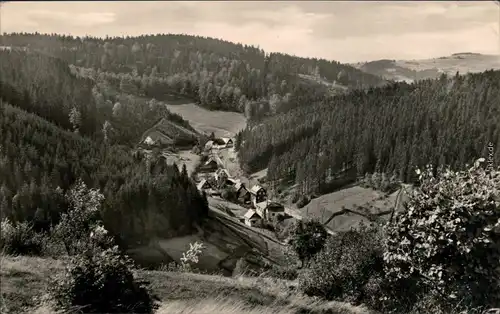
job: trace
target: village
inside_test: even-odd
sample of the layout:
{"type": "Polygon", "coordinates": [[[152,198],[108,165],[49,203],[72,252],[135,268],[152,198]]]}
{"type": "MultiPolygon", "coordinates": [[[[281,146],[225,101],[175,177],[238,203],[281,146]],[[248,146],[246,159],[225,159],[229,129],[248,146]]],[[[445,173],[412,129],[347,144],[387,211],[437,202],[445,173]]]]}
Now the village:
{"type": "Polygon", "coordinates": [[[251,227],[263,227],[265,223],[273,222],[285,218],[285,207],[280,203],[269,200],[267,190],[262,186],[258,184],[249,187],[240,179],[232,177],[228,170],[224,166],[224,164],[219,154],[222,150],[234,150],[234,139],[225,137],[211,139],[205,144],[200,165],[197,172],[197,187],[200,192],[214,198],[220,198],[248,209],[242,217],[238,217],[239,221],[251,227]]]}

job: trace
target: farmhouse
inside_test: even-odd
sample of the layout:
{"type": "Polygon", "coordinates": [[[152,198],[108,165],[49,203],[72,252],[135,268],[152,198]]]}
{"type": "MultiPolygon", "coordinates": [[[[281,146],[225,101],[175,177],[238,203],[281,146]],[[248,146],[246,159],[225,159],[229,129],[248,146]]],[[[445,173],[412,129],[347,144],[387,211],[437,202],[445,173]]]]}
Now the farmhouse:
{"type": "Polygon", "coordinates": [[[226,180],[230,178],[229,172],[227,170],[223,168],[219,168],[215,173],[214,177],[216,181],[222,180],[226,180]]]}
{"type": "Polygon", "coordinates": [[[205,145],[205,147],[204,145],[205,150],[211,150],[214,145],[214,142],[211,140],[209,140],[205,145]]]}
{"type": "Polygon", "coordinates": [[[221,139],[224,143],[224,147],[229,148],[233,147],[234,145],[233,140],[230,138],[221,138],[221,139]]]}
{"type": "Polygon", "coordinates": [[[150,132],[146,132],[143,137],[143,141],[141,143],[146,145],[149,146],[159,146],[157,147],[170,146],[175,144],[174,140],[165,134],[154,129],[152,129],[148,131],[150,132]]]}
{"type": "Polygon", "coordinates": [[[254,185],[249,191],[251,195],[251,200],[255,207],[255,204],[260,203],[267,200],[267,191],[262,187],[258,185],[254,185]]]}
{"type": "Polygon", "coordinates": [[[225,145],[226,144],[224,140],[221,138],[216,138],[212,140],[213,144],[212,142],[213,147],[221,147],[225,145]]]}
{"type": "Polygon", "coordinates": [[[262,222],[262,218],[254,211],[255,210],[249,209],[244,216],[246,226],[247,225],[253,227],[257,227],[261,226],[262,222]]]}
{"type": "Polygon", "coordinates": [[[258,203],[256,205],[256,210],[255,208],[256,213],[262,217],[266,220],[273,220],[279,216],[284,216],[285,214],[285,209],[283,205],[279,203],[275,202],[271,202],[265,201],[264,202],[258,203]]]}
{"type": "Polygon", "coordinates": [[[217,161],[213,158],[210,158],[205,162],[201,164],[199,170],[202,172],[208,172],[215,171],[218,167],[217,161]]]}
{"type": "Polygon", "coordinates": [[[244,184],[240,182],[238,182],[233,186],[233,190],[236,194],[236,196],[239,202],[245,204],[250,204],[251,202],[251,197],[249,192],[246,188],[244,184]]]}
{"type": "Polygon", "coordinates": [[[212,185],[205,179],[204,179],[200,181],[197,186],[198,190],[202,191],[205,190],[212,189],[212,185]]]}

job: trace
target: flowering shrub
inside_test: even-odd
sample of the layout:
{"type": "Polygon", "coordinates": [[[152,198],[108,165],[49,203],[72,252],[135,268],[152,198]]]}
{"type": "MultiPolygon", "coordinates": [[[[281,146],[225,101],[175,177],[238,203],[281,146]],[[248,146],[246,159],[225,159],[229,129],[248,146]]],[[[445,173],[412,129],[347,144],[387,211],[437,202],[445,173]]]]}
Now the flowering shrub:
{"type": "Polygon", "coordinates": [[[51,232],[55,240],[63,243],[67,253],[70,255],[78,254],[88,250],[95,250],[99,251],[111,247],[113,243],[112,238],[107,235],[107,232],[99,219],[99,210],[104,197],[98,190],[92,189],[88,189],[84,182],[79,179],[72,189],[68,191],[66,197],[71,207],[67,212],[62,214],[60,221],[51,232]]]}
{"type": "Polygon", "coordinates": [[[139,281],[135,279],[131,271],[132,263],[129,259],[121,256],[117,246],[97,254],[83,254],[73,257],[63,276],[56,277],[50,287],[50,294],[55,302],[57,308],[65,311],[82,309],[84,313],[153,313],[158,307],[155,297],[151,295],[147,282],[139,281]]]}
{"type": "Polygon", "coordinates": [[[204,247],[203,243],[196,241],[195,243],[191,243],[189,244],[190,246],[189,250],[183,253],[181,259],[181,268],[186,271],[191,269],[192,268],[192,264],[197,264],[199,261],[199,255],[201,255],[202,251],[205,247],[204,247]]]}
{"type": "Polygon", "coordinates": [[[465,306],[498,306],[500,301],[500,171],[496,170],[487,171],[480,165],[485,159],[479,159],[473,167],[465,171],[454,172],[448,169],[439,169],[436,176],[429,165],[425,171],[416,170],[420,181],[420,187],[414,191],[406,205],[406,211],[395,216],[395,223],[387,226],[386,249],[384,257],[388,279],[395,283],[411,278],[419,278],[420,283],[431,289],[437,298],[444,304],[456,304],[460,301],[465,306]]]}

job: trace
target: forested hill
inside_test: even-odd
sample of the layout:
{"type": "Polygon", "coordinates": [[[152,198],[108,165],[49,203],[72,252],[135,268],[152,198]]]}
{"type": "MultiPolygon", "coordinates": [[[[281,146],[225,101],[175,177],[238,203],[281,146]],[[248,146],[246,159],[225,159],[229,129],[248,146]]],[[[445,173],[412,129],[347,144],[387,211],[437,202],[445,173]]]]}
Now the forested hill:
{"type": "MultiPolygon", "coordinates": [[[[443,75],[440,79],[420,81],[411,85],[404,83],[394,83],[388,86],[336,96],[315,105],[302,106],[290,112],[265,119],[262,123],[248,125],[241,137],[240,158],[247,170],[254,171],[268,167],[268,179],[273,180],[288,178],[300,184],[305,192],[314,191],[326,181],[329,174],[335,174],[345,166],[353,165],[357,170],[358,175],[377,171],[395,175],[406,181],[412,180],[414,166],[423,166],[428,163],[439,165],[447,164],[453,167],[459,167],[480,157],[488,157],[488,142],[492,142],[495,148],[500,146],[500,71],[489,71],[482,73],[448,77],[443,75]]],[[[494,161],[500,159],[500,149],[495,149],[494,161]]]]}
{"type": "Polygon", "coordinates": [[[82,135],[94,138],[106,139],[108,143],[113,144],[136,145],[142,133],[163,117],[184,127],[192,130],[191,126],[179,116],[170,112],[157,101],[144,99],[121,91],[113,86],[103,77],[99,78],[76,69],[64,61],[46,54],[35,51],[15,50],[0,50],[0,99],[33,113],[49,121],[66,130],[78,131],[82,135]]]}
{"type": "Polygon", "coordinates": [[[363,88],[385,84],[383,79],[338,62],[315,59],[300,58],[277,53],[266,54],[262,49],[210,38],[184,35],[152,35],[122,38],[116,37],[103,39],[87,37],[83,38],[57,35],[23,34],[8,34],[1,36],[2,45],[6,47],[21,47],[31,50],[37,50],[62,59],[71,64],[116,76],[121,84],[129,92],[156,98],[161,100],[171,94],[180,94],[194,99],[202,105],[209,108],[244,112],[251,118],[284,111],[318,100],[326,95],[347,89],[363,88]]]}
{"type": "Polygon", "coordinates": [[[193,227],[193,223],[201,221],[208,211],[206,200],[199,193],[193,182],[189,178],[185,168],[180,171],[176,166],[169,166],[161,157],[147,164],[140,156],[133,156],[126,147],[98,143],[92,140],[62,129],[40,117],[0,101],[0,206],[2,218],[7,217],[13,221],[26,221],[34,222],[36,229],[47,228],[58,220],[60,213],[68,209],[63,194],[80,177],[88,186],[101,189],[106,198],[101,214],[107,229],[126,246],[158,236],[166,238],[189,233],[193,227]]]}

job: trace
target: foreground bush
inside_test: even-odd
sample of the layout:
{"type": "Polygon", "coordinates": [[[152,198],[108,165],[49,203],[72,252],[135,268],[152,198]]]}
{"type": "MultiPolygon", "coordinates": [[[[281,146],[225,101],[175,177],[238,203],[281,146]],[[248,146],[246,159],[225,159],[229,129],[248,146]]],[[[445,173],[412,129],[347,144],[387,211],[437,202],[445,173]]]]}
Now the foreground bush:
{"type": "Polygon", "coordinates": [[[290,244],[292,248],[296,253],[303,266],[316,254],[323,248],[328,234],[323,225],[317,220],[313,220],[303,221],[299,220],[294,224],[290,233],[290,244]]]}
{"type": "Polygon", "coordinates": [[[50,293],[55,302],[58,309],[65,310],[80,310],[86,313],[153,313],[158,307],[155,297],[151,295],[146,282],[140,282],[135,279],[131,270],[132,265],[130,261],[119,254],[118,247],[103,251],[101,254],[75,256],[71,261],[64,275],[54,280],[50,293]]]}
{"type": "Polygon", "coordinates": [[[13,223],[6,218],[1,223],[0,249],[3,253],[11,255],[41,255],[43,248],[43,236],[40,234],[35,232],[31,224],[24,222],[13,223]]]}
{"type": "Polygon", "coordinates": [[[421,185],[410,198],[406,206],[406,211],[395,217],[395,223],[387,227],[386,250],[384,257],[388,280],[395,284],[411,278],[418,278],[418,285],[427,287],[431,294],[425,297],[435,299],[446,311],[457,307],[499,307],[500,303],[500,171],[495,170],[487,171],[480,166],[480,159],[470,170],[455,172],[448,170],[440,170],[433,176],[433,169],[428,167],[424,173],[417,172],[420,176],[421,185]]]}
{"type": "Polygon", "coordinates": [[[383,249],[381,236],[379,230],[361,225],[359,230],[352,230],[328,238],[324,248],[312,260],[308,268],[299,273],[299,290],[310,296],[317,296],[329,300],[347,301],[355,304],[366,303],[372,305],[382,297],[379,290],[380,283],[383,276],[383,249]]]}

